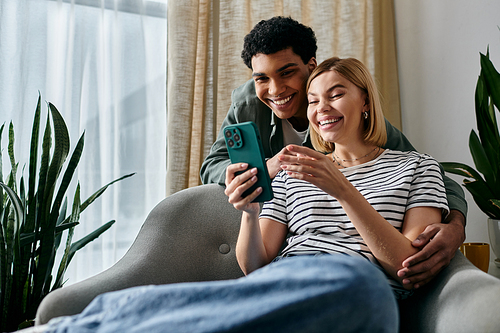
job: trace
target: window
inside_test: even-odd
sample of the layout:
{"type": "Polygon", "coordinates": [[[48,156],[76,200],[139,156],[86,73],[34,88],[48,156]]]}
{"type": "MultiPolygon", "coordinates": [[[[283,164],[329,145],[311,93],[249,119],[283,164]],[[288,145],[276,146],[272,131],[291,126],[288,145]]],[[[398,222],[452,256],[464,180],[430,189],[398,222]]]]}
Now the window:
{"type": "MultiPolygon", "coordinates": [[[[0,7],[0,100],[2,104],[0,123],[13,121],[16,134],[16,158],[20,162],[19,175],[27,160],[33,117],[39,91],[44,100],[52,102],[61,112],[67,123],[73,149],[80,135],[85,131],[85,146],[76,177],[80,181],[83,200],[105,184],[123,175],[134,172],[134,176],[112,186],[82,214],[81,223],[75,230],[75,241],[110,220],[116,219],[115,225],[99,238],[77,253],[69,267],[66,277],[71,284],[102,271],[116,262],[129,248],[148,213],[165,195],[166,149],[166,1],[98,0],[2,0],[0,7]]],[[[4,170],[8,161],[4,159],[4,170]]],[[[72,195],[67,201],[71,205],[72,195]]]]}

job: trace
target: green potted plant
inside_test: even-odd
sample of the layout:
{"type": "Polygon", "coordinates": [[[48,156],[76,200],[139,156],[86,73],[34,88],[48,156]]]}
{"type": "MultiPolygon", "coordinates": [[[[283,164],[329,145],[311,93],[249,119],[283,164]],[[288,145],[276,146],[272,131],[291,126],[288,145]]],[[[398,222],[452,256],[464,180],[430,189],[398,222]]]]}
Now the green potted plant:
{"type": "MultiPolygon", "coordinates": [[[[478,134],[472,129],[469,139],[469,148],[475,165],[475,169],[465,164],[446,162],[442,163],[445,171],[451,173],[466,177],[463,181],[463,185],[469,191],[480,210],[488,216],[488,227],[491,245],[496,256],[500,258],[500,138],[495,109],[500,111],[500,75],[490,60],[488,51],[485,55],[480,53],[480,62],[481,68],[475,91],[475,111],[478,134]]],[[[500,264],[497,258],[494,262],[500,264]]]]}
{"type": "Polygon", "coordinates": [[[115,221],[110,221],[78,241],[73,241],[74,228],[80,223],[80,214],[112,184],[131,175],[127,175],[111,182],[100,189],[82,203],[80,199],[80,186],[79,182],[74,192],[72,207],[68,211],[68,203],[66,194],[83,151],[84,143],[84,134],[82,134],[67,163],[70,147],[70,138],[64,119],[53,104],[48,103],[47,119],[40,148],[41,95],[39,96],[32,129],[29,163],[26,179],[23,174],[18,178],[18,163],[15,159],[14,148],[14,128],[11,121],[8,133],[8,153],[11,169],[4,182],[2,171],[2,149],[1,140],[5,125],[0,126],[0,307],[0,328],[2,332],[15,330],[23,326],[25,322],[34,319],[38,307],[43,298],[51,291],[63,286],[65,272],[76,251],[95,239],[112,226],[115,221]],[[52,275],[57,250],[63,239],[63,231],[65,236],[64,253],[58,265],[57,275],[52,275]]]}

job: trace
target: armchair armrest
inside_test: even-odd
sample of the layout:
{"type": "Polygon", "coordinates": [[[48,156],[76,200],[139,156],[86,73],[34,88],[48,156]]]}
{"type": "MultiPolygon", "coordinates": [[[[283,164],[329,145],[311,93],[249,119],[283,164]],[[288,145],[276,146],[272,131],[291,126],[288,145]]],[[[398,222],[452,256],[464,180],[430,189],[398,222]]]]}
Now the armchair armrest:
{"type": "Polygon", "coordinates": [[[407,300],[400,301],[401,332],[497,332],[500,327],[500,279],[487,274],[477,268],[465,258],[458,250],[455,256],[449,265],[432,281],[407,300]]]}
{"type": "Polygon", "coordinates": [[[218,280],[241,277],[243,274],[237,263],[234,251],[242,213],[229,204],[221,186],[213,184],[189,188],[174,194],[161,201],[149,214],[130,249],[116,264],[99,274],[80,282],[59,289],[47,295],[39,306],[36,317],[36,325],[43,324],[55,317],[80,313],[96,296],[103,293],[141,285],[196,281],[218,280]]]}

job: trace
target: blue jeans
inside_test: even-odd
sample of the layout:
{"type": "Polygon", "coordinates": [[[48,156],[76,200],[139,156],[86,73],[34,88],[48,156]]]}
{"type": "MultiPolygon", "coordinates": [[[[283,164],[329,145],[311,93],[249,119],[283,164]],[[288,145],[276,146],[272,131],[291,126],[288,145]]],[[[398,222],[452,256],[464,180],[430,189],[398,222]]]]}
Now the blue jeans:
{"type": "Polygon", "coordinates": [[[168,285],[138,287],[100,295],[79,315],[60,318],[50,322],[48,332],[184,332],[188,333],[203,332],[355,332],[398,332],[399,318],[397,304],[384,274],[371,263],[363,259],[341,255],[324,255],[320,256],[302,256],[287,258],[272,263],[242,278],[234,280],[172,284],[168,285]]]}

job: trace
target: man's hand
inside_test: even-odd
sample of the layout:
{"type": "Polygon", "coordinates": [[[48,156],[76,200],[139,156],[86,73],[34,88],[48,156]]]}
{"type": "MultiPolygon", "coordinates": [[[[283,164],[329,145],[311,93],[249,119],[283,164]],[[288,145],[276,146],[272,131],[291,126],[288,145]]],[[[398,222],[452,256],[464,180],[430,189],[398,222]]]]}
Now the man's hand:
{"type": "Polygon", "coordinates": [[[465,218],[462,213],[456,210],[451,210],[450,213],[444,223],[434,224],[427,226],[423,233],[418,236],[411,244],[421,250],[414,255],[406,259],[403,263],[403,268],[398,271],[398,276],[403,278],[403,284],[413,284],[416,289],[426,284],[430,281],[444,268],[448,265],[458,249],[465,239],[465,218]]]}

